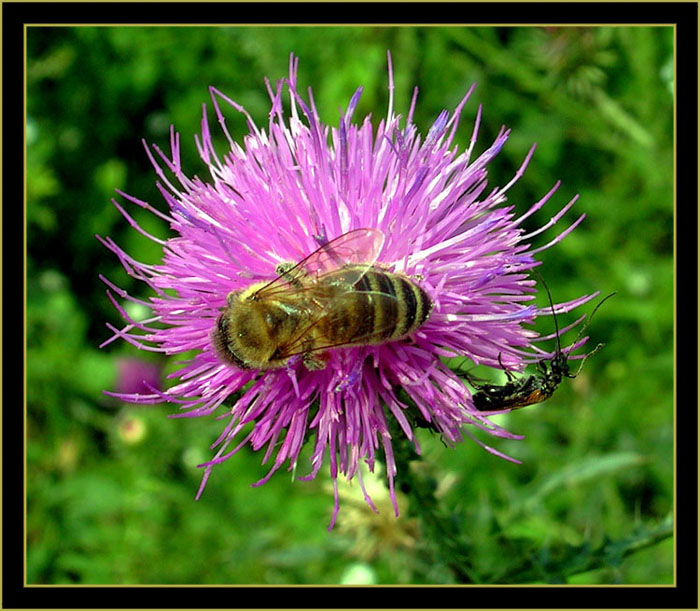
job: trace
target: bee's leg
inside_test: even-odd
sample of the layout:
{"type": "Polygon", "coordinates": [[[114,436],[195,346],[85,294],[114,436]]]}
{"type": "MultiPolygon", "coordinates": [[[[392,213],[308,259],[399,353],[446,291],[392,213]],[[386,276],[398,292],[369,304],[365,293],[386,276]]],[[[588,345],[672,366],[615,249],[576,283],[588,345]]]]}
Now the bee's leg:
{"type": "Polygon", "coordinates": [[[308,353],[304,354],[303,358],[303,362],[305,366],[308,370],[313,371],[321,370],[325,369],[328,361],[328,357],[327,353],[322,352],[320,353],[316,352],[314,353],[308,353]]]}
{"type": "MultiPolygon", "coordinates": [[[[279,277],[285,275],[297,265],[292,262],[284,262],[277,265],[275,270],[279,277]]],[[[291,285],[298,288],[302,286],[302,283],[298,277],[294,278],[290,277],[289,281],[291,285]]]]}
{"type": "Polygon", "coordinates": [[[276,273],[279,275],[286,273],[292,269],[296,265],[292,262],[284,262],[279,264],[278,264],[275,269],[276,273]]]}

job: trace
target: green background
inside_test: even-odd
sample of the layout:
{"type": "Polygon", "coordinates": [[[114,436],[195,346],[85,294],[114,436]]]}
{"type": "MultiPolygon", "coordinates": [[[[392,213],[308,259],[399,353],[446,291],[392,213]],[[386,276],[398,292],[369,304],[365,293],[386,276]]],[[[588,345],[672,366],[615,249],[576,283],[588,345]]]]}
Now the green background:
{"type": "MultiPolygon", "coordinates": [[[[593,341],[606,343],[575,380],[565,381],[550,401],[500,418],[511,431],[527,435],[525,441],[486,440],[524,462],[519,466],[500,460],[468,441],[451,450],[421,429],[424,460],[417,467],[436,481],[438,500],[468,552],[474,581],[652,584],[673,583],[673,540],[668,538],[628,556],[607,552],[602,560],[588,562],[606,541],[645,542],[673,510],[673,29],[666,27],[546,28],[368,27],[30,27],[27,31],[27,486],[27,581],[32,584],[216,584],[452,583],[454,576],[440,561],[404,501],[401,519],[394,519],[380,478],[371,483],[381,514],[375,517],[365,506],[358,488],[340,488],[343,499],[337,529],[327,533],[333,499],[326,470],[313,482],[296,482],[283,470],[262,488],[249,487],[268,471],[260,455],[246,449],[215,470],[201,501],[193,501],[201,473],[194,465],[207,459],[223,424],[213,419],[169,420],[170,407],[128,406],[101,394],[115,385],[119,358],[138,357],[172,369],[173,363],[119,342],[97,349],[110,334],[103,323],[121,324],[97,276],[99,272],[139,297],[148,298],[144,287],[132,281],[93,235],[111,236],[139,261],[159,262],[159,248],[136,233],[109,202],[116,187],[163,209],[141,138],[167,149],[171,123],[180,131],[185,172],[206,175],[193,143],[211,84],[239,102],[264,126],[270,106],[262,77],[275,81],[287,74],[290,51],[300,56],[299,89],[311,86],[322,120],[333,125],[358,86],[365,87],[355,120],[371,112],[375,126],[387,109],[386,50],[394,57],[396,111],[406,114],[414,84],[420,88],[415,122],[425,133],[441,109],[453,109],[473,82],[479,84],[463,113],[457,144],[467,147],[478,104],[484,104],[477,153],[488,147],[503,123],[513,130],[509,143],[490,167],[490,184],[506,184],[534,141],[539,145],[525,175],[508,196],[521,214],[560,178],[563,187],[527,227],[538,228],[578,192],[580,200],[566,218],[570,222],[585,210],[588,219],[562,243],[542,254],[542,272],[557,302],[597,290],[618,293],[598,312],[590,331],[593,341]]],[[[165,225],[131,205],[128,210],[152,234],[169,237],[165,225]]],[[[231,114],[228,124],[239,141],[247,128],[231,114]]],[[[541,246],[556,234],[551,230],[534,239],[541,246]]],[[[540,332],[551,333],[551,318],[543,317],[540,332]]]]}

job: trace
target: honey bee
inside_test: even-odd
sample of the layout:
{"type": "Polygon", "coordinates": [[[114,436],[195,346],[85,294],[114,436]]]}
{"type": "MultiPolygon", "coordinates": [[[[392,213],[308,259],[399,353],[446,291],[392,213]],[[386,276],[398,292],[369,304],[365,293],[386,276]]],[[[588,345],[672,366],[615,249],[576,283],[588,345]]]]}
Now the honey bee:
{"type": "Polygon", "coordinates": [[[358,229],[346,233],[322,246],[297,264],[283,263],[276,268],[278,276],[272,281],[256,283],[246,289],[229,293],[226,306],[218,318],[213,334],[214,346],[221,359],[240,368],[265,370],[285,367],[293,357],[299,357],[309,371],[325,368],[329,350],[347,346],[377,345],[405,338],[418,329],[430,316],[433,305],[426,292],[410,278],[374,266],[384,242],[384,234],[376,229],[358,229]]]}

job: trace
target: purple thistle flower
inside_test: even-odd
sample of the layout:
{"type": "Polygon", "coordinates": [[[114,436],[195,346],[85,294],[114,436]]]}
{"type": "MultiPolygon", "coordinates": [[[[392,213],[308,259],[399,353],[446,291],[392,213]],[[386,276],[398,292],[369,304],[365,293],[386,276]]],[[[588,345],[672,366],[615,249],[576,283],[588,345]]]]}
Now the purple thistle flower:
{"type": "MultiPolygon", "coordinates": [[[[412,120],[417,97],[416,89],[405,121],[393,112],[393,72],[389,56],[389,101],[387,115],[374,130],[368,116],[359,124],[352,120],[362,89],[354,94],[335,129],[321,123],[309,89],[307,102],[296,87],[298,59],[290,58],[290,77],[266,88],[272,101],[267,130],[259,128],[244,108],[214,88],[210,88],[216,118],[231,148],[223,158],[215,152],[205,108],[197,148],[211,175],[207,180],[186,176],[181,167],[179,135],[171,129],[170,154],[145,148],[161,181],[156,184],[169,207],[168,215],[121,191],[120,196],[167,221],[177,236],[163,242],[145,232],[116,201],[112,201],[135,229],[163,246],[163,263],[154,266],[136,261],[109,238],[97,238],[117,255],[128,274],[144,282],[156,294],[147,302],[134,298],[103,277],[109,297],[126,322],[104,345],[119,337],[140,348],[170,354],[197,351],[172,377],[179,381],[164,392],[153,386],[148,393],[107,393],[135,403],[169,402],[179,405],[184,417],[212,415],[229,397],[235,400],[222,416],[229,421],[215,444],[217,454],[206,464],[198,499],[212,470],[247,444],[274,462],[267,476],[253,485],[263,485],[285,462],[293,470],[308,433],[315,436],[310,472],[300,479],[313,479],[322,466],[327,448],[336,496],[331,528],[338,511],[337,476],[358,477],[365,499],[373,506],[361,482],[360,460],[373,470],[379,445],[385,453],[387,477],[396,512],[394,481],[396,473],[388,418],[395,419],[406,438],[420,450],[398,390],[402,387],[425,420],[451,445],[468,436],[494,454],[518,463],[474,437],[474,428],[502,438],[521,438],[496,425],[473,407],[470,391],[439,357],[464,356],[479,364],[521,372],[525,365],[554,355],[534,345],[545,338],[524,326],[553,311],[532,305],[534,283],[527,271],[538,265],[535,255],[560,241],[583,220],[584,214],[544,246],[534,249],[526,241],[556,224],[575,202],[576,196],[541,229],[526,235],[521,222],[550,200],[559,183],[519,218],[505,196],[523,173],[534,151],[534,145],[511,182],[487,192],[487,166],[508,140],[509,130],[502,128],[491,146],[472,160],[481,116],[479,106],[469,148],[461,153],[452,142],[472,87],[452,113],[442,111],[423,139],[412,120]],[[381,230],[385,239],[376,264],[415,280],[434,303],[430,318],[408,338],[376,345],[348,346],[328,351],[326,369],[310,370],[298,359],[291,359],[285,367],[262,371],[239,368],[219,358],[213,337],[229,293],[275,278],[278,264],[299,261],[328,241],[359,227],[381,230]],[[250,132],[239,145],[228,132],[221,101],[246,116],[250,132]],[[154,315],[146,321],[133,321],[111,292],[124,299],[150,307],[154,315]],[[283,110],[283,95],[289,94],[289,112],[283,110]]],[[[556,313],[568,312],[596,295],[553,306],[556,313]]]]}

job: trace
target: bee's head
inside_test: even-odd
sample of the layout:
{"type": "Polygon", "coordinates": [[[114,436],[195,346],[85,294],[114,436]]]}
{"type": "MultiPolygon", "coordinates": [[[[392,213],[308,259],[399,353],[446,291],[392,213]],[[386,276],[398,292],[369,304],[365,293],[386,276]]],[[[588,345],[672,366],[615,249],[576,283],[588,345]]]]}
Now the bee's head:
{"type": "Polygon", "coordinates": [[[228,304],[219,317],[214,332],[214,345],[217,352],[222,359],[244,369],[267,369],[281,366],[278,355],[280,346],[289,340],[297,321],[287,311],[276,304],[261,300],[255,300],[255,291],[231,292],[226,299],[228,304]]]}
{"type": "Polygon", "coordinates": [[[212,336],[214,348],[216,352],[221,359],[242,369],[248,369],[250,367],[239,353],[231,337],[231,323],[228,309],[218,317],[212,336]]]}

